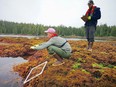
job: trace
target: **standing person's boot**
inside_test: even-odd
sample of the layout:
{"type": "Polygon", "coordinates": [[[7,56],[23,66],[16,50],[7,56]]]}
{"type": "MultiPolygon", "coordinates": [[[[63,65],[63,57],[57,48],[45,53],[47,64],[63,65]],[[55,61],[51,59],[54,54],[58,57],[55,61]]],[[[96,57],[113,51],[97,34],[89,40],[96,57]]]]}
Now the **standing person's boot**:
{"type": "Polygon", "coordinates": [[[87,50],[89,50],[90,46],[90,42],[88,42],[88,45],[87,50]]]}
{"type": "Polygon", "coordinates": [[[51,65],[56,66],[58,66],[64,64],[63,60],[64,59],[60,57],[60,56],[56,54],[52,55],[58,60],[56,62],[51,65]]]}
{"type": "Polygon", "coordinates": [[[89,48],[88,51],[92,51],[93,43],[94,42],[90,42],[89,44],[89,48]]]}
{"type": "Polygon", "coordinates": [[[87,47],[83,50],[89,50],[90,46],[90,42],[88,42],[87,47]]]}

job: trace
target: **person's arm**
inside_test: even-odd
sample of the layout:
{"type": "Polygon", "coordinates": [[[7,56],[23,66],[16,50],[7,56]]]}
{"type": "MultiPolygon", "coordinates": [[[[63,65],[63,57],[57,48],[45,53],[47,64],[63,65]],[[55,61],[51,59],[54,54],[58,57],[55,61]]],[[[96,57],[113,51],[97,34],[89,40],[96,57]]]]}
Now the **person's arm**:
{"type": "Polygon", "coordinates": [[[95,11],[91,18],[93,20],[97,20],[101,18],[101,13],[100,8],[95,8],[95,11]]]}
{"type": "Polygon", "coordinates": [[[53,40],[51,39],[47,42],[43,43],[39,45],[32,46],[31,49],[40,50],[46,48],[51,45],[53,44],[53,40]]]}

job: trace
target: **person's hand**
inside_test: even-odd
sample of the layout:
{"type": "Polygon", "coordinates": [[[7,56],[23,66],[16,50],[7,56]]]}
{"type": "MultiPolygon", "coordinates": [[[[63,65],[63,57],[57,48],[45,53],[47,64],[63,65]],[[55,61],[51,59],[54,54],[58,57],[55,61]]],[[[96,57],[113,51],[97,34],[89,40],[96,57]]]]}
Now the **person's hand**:
{"type": "Polygon", "coordinates": [[[36,46],[31,46],[30,49],[34,49],[35,47],[36,46]]]}
{"type": "Polygon", "coordinates": [[[30,49],[34,49],[39,45],[33,45],[35,46],[31,46],[30,49]]]}
{"type": "Polygon", "coordinates": [[[88,17],[85,15],[84,14],[81,18],[84,22],[88,21],[88,17]]]}
{"type": "Polygon", "coordinates": [[[91,20],[91,16],[88,16],[88,20],[91,20]]]}

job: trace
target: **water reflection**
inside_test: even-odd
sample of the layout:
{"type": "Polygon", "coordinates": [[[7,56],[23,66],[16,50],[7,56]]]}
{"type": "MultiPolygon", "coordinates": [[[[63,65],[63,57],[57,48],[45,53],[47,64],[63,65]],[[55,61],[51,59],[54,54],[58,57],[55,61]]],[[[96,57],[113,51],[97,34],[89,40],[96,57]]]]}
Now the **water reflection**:
{"type": "MultiPolygon", "coordinates": [[[[26,35],[0,35],[0,37],[21,37],[31,39],[31,38],[35,38],[46,37],[44,36],[38,36],[26,35]]],[[[77,41],[82,40],[86,40],[88,39],[80,38],[64,38],[67,40],[72,40],[77,41]]],[[[102,40],[96,39],[98,40],[95,39],[96,42],[104,42],[105,41],[106,43],[107,39],[106,40],[104,39],[105,40],[100,39],[102,40]]]]}
{"type": "Polygon", "coordinates": [[[22,87],[23,86],[22,83],[22,78],[17,74],[19,73],[13,72],[13,66],[21,63],[27,62],[27,60],[22,59],[24,58],[19,57],[15,58],[9,57],[0,57],[0,87],[22,87]]]}
{"type": "MultiPolygon", "coordinates": [[[[76,41],[83,40],[87,41],[87,39],[83,39],[75,38],[64,38],[67,40],[71,40],[76,41]]],[[[95,40],[95,42],[106,42],[106,40],[95,40]]]]}
{"type": "Polygon", "coordinates": [[[31,39],[32,38],[38,38],[42,36],[37,37],[39,36],[37,36],[25,35],[0,35],[0,37],[19,37],[31,39]]]}

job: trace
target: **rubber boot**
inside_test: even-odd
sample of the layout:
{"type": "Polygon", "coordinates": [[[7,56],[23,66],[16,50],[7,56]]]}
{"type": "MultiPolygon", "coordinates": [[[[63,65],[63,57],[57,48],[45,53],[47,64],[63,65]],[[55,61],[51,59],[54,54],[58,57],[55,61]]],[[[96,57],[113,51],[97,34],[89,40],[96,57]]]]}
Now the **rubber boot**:
{"type": "Polygon", "coordinates": [[[88,51],[92,51],[93,43],[94,42],[89,42],[89,47],[88,51]]]}
{"type": "Polygon", "coordinates": [[[87,50],[91,47],[88,46],[90,46],[90,42],[88,42],[87,47],[83,50],[87,50]]]}
{"type": "Polygon", "coordinates": [[[90,42],[88,42],[88,44],[87,51],[90,47],[90,42]]]}
{"type": "Polygon", "coordinates": [[[60,55],[55,54],[53,55],[55,59],[56,57],[57,61],[52,65],[54,66],[58,66],[64,64],[63,60],[64,59],[59,56],[60,55]]]}

